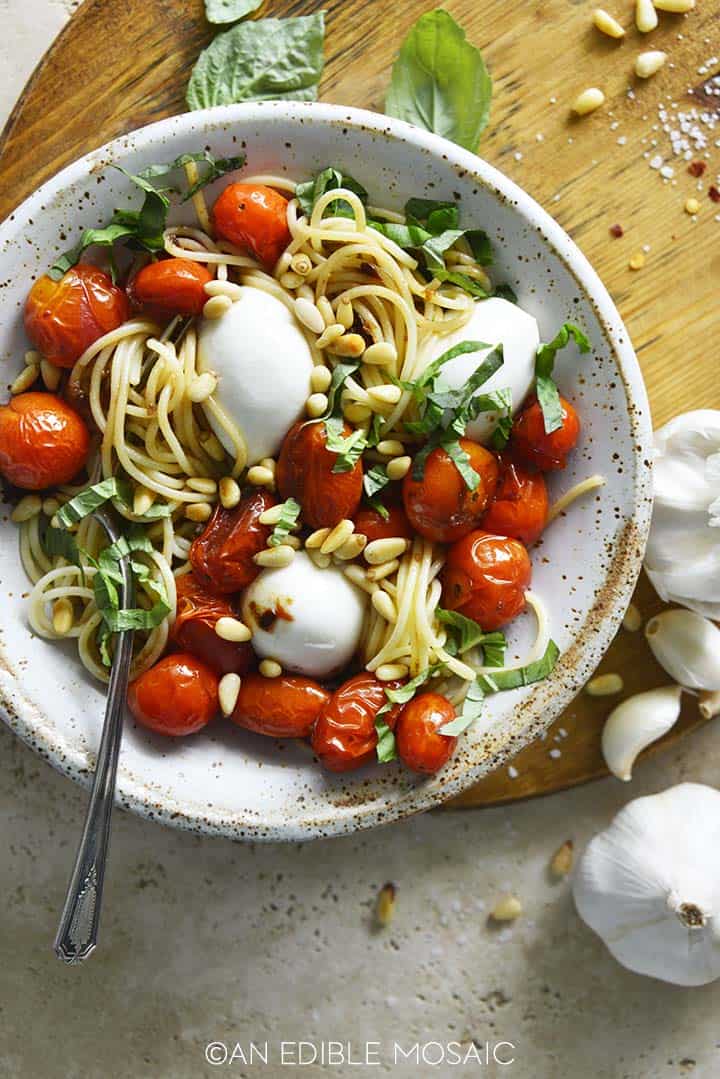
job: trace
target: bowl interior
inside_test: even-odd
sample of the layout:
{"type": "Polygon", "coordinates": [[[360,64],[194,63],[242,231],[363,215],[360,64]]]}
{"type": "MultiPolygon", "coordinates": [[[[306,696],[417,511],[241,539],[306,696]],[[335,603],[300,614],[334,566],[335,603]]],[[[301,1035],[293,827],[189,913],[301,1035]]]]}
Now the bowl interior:
{"type": "MultiPolygon", "coordinates": [[[[114,207],[137,199],[113,161],[132,171],[206,146],[219,156],[247,153],[246,173],[275,173],[299,180],[332,163],[364,183],[374,203],[400,210],[408,196],[459,199],[462,223],[486,229],[495,249],[494,279],[512,284],[521,305],[537,317],[544,341],[568,318],[581,324],[592,340],[592,354],[581,358],[572,348],[561,355],[556,370],[561,391],[575,403],[583,423],[582,441],[568,468],[549,481],[553,499],[590,473],[602,472],[608,484],[555,521],[533,552],[534,587],[549,608],[552,635],[564,653],[553,674],[541,684],[487,698],[482,720],[462,738],[454,758],[440,775],[422,781],[394,764],[334,778],[317,768],[306,745],[267,741],[218,721],[202,734],[174,744],[128,724],[119,768],[119,801],[126,806],[167,823],[254,839],[306,838],[369,827],[427,807],[463,789],[544,730],[588,676],[614,633],[639,569],[649,512],[648,473],[649,422],[644,388],[629,340],[609,297],[582,255],[557,225],[527,195],[488,165],[450,144],[385,117],[334,106],[276,103],[219,109],[172,118],[122,138],[64,170],[24,204],[0,228],[0,271],[4,300],[0,350],[6,384],[15,376],[27,346],[22,327],[22,305],[30,283],[88,226],[105,222],[114,207]]],[[[105,691],[89,680],[72,650],[30,636],[24,605],[29,586],[19,561],[15,526],[3,519],[0,569],[4,608],[0,636],[0,693],[6,717],[21,736],[66,773],[86,780],[99,738],[105,691]]],[[[512,627],[510,656],[520,659],[532,636],[531,615],[512,627]]]]}

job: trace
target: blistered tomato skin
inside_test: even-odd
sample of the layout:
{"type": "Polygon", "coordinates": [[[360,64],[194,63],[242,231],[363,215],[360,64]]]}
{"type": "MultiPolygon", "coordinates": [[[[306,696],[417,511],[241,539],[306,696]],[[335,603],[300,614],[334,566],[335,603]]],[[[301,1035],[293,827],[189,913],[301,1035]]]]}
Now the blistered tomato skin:
{"type": "Polygon", "coordinates": [[[567,465],[567,457],[577,444],[580,434],[580,422],[576,411],[566,399],[560,397],[562,412],[562,427],[550,434],[545,434],[544,419],[537,399],[532,399],[523,409],[513,424],[510,442],[510,448],[516,455],[529,465],[543,471],[563,470],[567,465]]]}
{"type": "Polygon", "coordinates": [[[236,725],[262,735],[273,737],[303,738],[309,735],[316,720],[331,695],[318,683],[305,677],[281,675],[277,678],[267,678],[258,674],[250,674],[243,678],[235,707],[230,718],[236,725]]]}
{"type": "Polygon", "coordinates": [[[459,440],[461,448],[467,453],[470,465],[480,477],[477,487],[471,491],[450,457],[442,448],[435,449],[426,460],[423,479],[415,480],[412,468],[403,481],[403,497],[406,514],[413,528],[425,538],[434,542],[451,543],[470,532],[478,523],[495,491],[499,469],[495,456],[477,443],[465,438],[459,440]]]}
{"type": "Polygon", "coordinates": [[[251,583],[261,570],[253,561],[253,556],[266,547],[268,539],[273,530],[271,526],[261,525],[259,518],[264,512],[277,504],[277,499],[266,490],[254,490],[245,494],[236,508],[228,511],[219,505],[204,530],[191,546],[189,559],[197,580],[210,591],[223,595],[237,592],[251,583]]]}
{"type": "Polygon", "coordinates": [[[113,284],[109,276],[95,266],[79,264],[66,272],[58,282],[45,275],[34,283],[27,298],[24,313],[25,330],[31,342],[53,365],[70,369],[83,352],[100,337],[121,325],[129,317],[130,309],[126,294],[113,284]]]}
{"type": "Polygon", "coordinates": [[[222,639],[215,631],[216,622],[223,617],[237,618],[237,613],[225,597],[215,594],[204,586],[193,573],[187,573],[176,579],[177,601],[177,614],[170,633],[171,640],[181,648],[207,664],[220,676],[230,673],[247,674],[256,664],[255,654],[249,642],[236,643],[222,639]]]}
{"type": "Polygon", "coordinates": [[[133,304],[151,314],[156,312],[162,315],[178,314],[188,316],[200,315],[208,297],[203,286],[214,278],[203,264],[184,258],[169,258],[150,263],[142,268],[131,281],[128,291],[133,304]]]}
{"type": "Polygon", "coordinates": [[[195,733],[207,725],[218,711],[218,678],[214,671],[196,657],[187,653],[177,653],[165,657],[131,683],[128,690],[128,707],[138,723],[157,733],[177,737],[195,733]]]}
{"type": "Polygon", "coordinates": [[[248,248],[268,270],[272,269],[290,241],[290,234],[287,222],[287,199],[269,186],[255,184],[233,183],[225,188],[216,201],[213,208],[213,219],[216,232],[219,237],[241,247],[248,248]]]}
{"type": "MultiPolygon", "coordinates": [[[[375,721],[379,709],[387,703],[385,688],[398,688],[400,682],[382,683],[372,674],[364,672],[347,681],[336,690],[319,715],[312,734],[312,747],[321,764],[327,769],[336,772],[343,772],[356,769],[376,760],[377,735],[375,721]]],[[[397,705],[382,717],[389,727],[393,728],[401,707],[397,705]]]]}
{"type": "MultiPolygon", "coordinates": [[[[295,424],[286,435],[277,464],[277,484],[283,500],[292,497],[300,503],[304,522],[312,528],[332,527],[345,518],[353,518],[360,504],[363,482],[363,468],[361,460],[357,461],[351,470],[334,474],[333,469],[338,455],[327,450],[325,424],[320,421],[295,424]]],[[[345,424],[342,437],[347,437],[352,429],[345,424]]]]}
{"type": "Polygon", "coordinates": [[[361,507],[357,512],[354,519],[356,533],[367,535],[368,543],[377,539],[398,537],[408,539],[413,538],[413,532],[404,510],[401,505],[387,505],[388,518],[386,519],[376,510],[371,507],[361,507]]]}
{"type": "Polygon", "coordinates": [[[520,613],[525,607],[524,595],[530,584],[532,568],[528,552],[522,543],[515,539],[490,534],[484,531],[474,531],[450,547],[442,574],[443,588],[443,605],[450,610],[456,610],[479,623],[484,630],[491,631],[504,626],[520,613]]]}
{"type": "Polygon", "coordinates": [[[458,737],[439,733],[439,728],[455,719],[455,707],[444,697],[435,693],[424,693],[415,697],[404,706],[398,718],[395,733],[397,752],[402,762],[413,771],[423,774],[434,774],[444,766],[453,754],[458,737]]]}
{"type": "Polygon", "coordinates": [[[538,539],[547,522],[548,508],[548,495],[544,476],[540,472],[532,471],[505,454],[501,458],[500,478],[494,497],[480,523],[484,530],[494,534],[511,537],[530,545],[538,539]]]}
{"type": "Polygon", "coordinates": [[[88,429],[81,417],[59,397],[49,393],[29,392],[12,397],[8,404],[0,407],[0,473],[13,484],[26,490],[39,490],[69,482],[86,463],[90,441],[88,429]]]}

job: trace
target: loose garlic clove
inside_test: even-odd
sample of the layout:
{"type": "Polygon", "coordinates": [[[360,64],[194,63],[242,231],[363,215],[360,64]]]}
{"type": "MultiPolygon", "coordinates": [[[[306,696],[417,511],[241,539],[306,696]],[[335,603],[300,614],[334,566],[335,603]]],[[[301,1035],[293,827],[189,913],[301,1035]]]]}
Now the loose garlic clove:
{"type": "Polygon", "coordinates": [[[602,731],[602,752],[609,770],[617,777],[626,782],[631,780],[633,763],[640,752],[670,730],[678,719],[681,705],[681,686],[671,685],[634,695],[621,703],[610,714],[602,731]]]}
{"type": "Polygon", "coordinates": [[[692,611],[683,609],[671,609],[656,616],[647,623],[645,631],[647,641],[656,659],[668,674],[679,684],[692,689],[705,690],[720,690],[720,629],[708,619],[692,611]]]}

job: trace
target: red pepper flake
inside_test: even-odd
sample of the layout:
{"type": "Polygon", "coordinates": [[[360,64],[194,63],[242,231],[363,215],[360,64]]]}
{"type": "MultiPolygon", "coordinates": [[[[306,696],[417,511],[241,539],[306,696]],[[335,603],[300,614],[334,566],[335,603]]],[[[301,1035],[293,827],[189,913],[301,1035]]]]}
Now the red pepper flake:
{"type": "Polygon", "coordinates": [[[708,195],[711,200],[715,203],[720,202],[720,190],[715,186],[713,185],[708,188],[708,195]]]}
{"type": "Polygon", "coordinates": [[[616,238],[621,238],[624,234],[623,227],[619,224],[615,224],[609,227],[609,231],[612,236],[616,238]]]}
{"type": "Polygon", "coordinates": [[[687,168],[687,172],[693,177],[698,178],[704,174],[707,168],[707,162],[700,160],[695,160],[690,163],[687,168]]]}

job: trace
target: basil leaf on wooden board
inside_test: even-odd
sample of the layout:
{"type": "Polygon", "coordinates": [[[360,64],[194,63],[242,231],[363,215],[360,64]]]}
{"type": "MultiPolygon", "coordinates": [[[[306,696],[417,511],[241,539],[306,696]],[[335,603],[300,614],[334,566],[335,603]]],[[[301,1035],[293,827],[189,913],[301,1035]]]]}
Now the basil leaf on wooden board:
{"type": "Polygon", "coordinates": [[[457,736],[465,732],[481,715],[485,692],[477,679],[469,687],[459,715],[453,720],[445,724],[438,729],[438,733],[448,736],[457,736]]]}
{"type": "Polygon", "coordinates": [[[261,7],[263,0],[205,0],[205,13],[207,21],[214,24],[227,24],[237,22],[261,7]]]}
{"type": "Polygon", "coordinates": [[[551,342],[538,346],[535,365],[536,381],[536,392],[543,416],[545,433],[549,434],[562,427],[563,419],[559,392],[552,376],[556,354],[573,340],[582,354],[590,351],[590,342],[582,330],[573,323],[565,322],[551,342]]]}
{"type": "Polygon", "coordinates": [[[241,23],[218,35],[200,55],[192,72],[187,92],[187,103],[191,110],[245,101],[286,99],[297,100],[316,100],[317,86],[323,70],[324,12],[319,12],[312,15],[282,19],[270,18],[241,23]]]}
{"type": "Polygon", "coordinates": [[[467,40],[464,32],[447,11],[438,9],[421,16],[411,29],[401,48],[393,69],[390,88],[386,100],[385,111],[390,115],[440,135],[474,152],[477,147],[480,136],[488,121],[492,89],[492,83],[480,51],[467,40]]]}
{"type": "Polygon", "coordinates": [[[397,758],[396,740],[393,732],[384,720],[378,716],[375,721],[375,728],[378,738],[376,750],[378,762],[383,763],[389,762],[397,758]]]}

